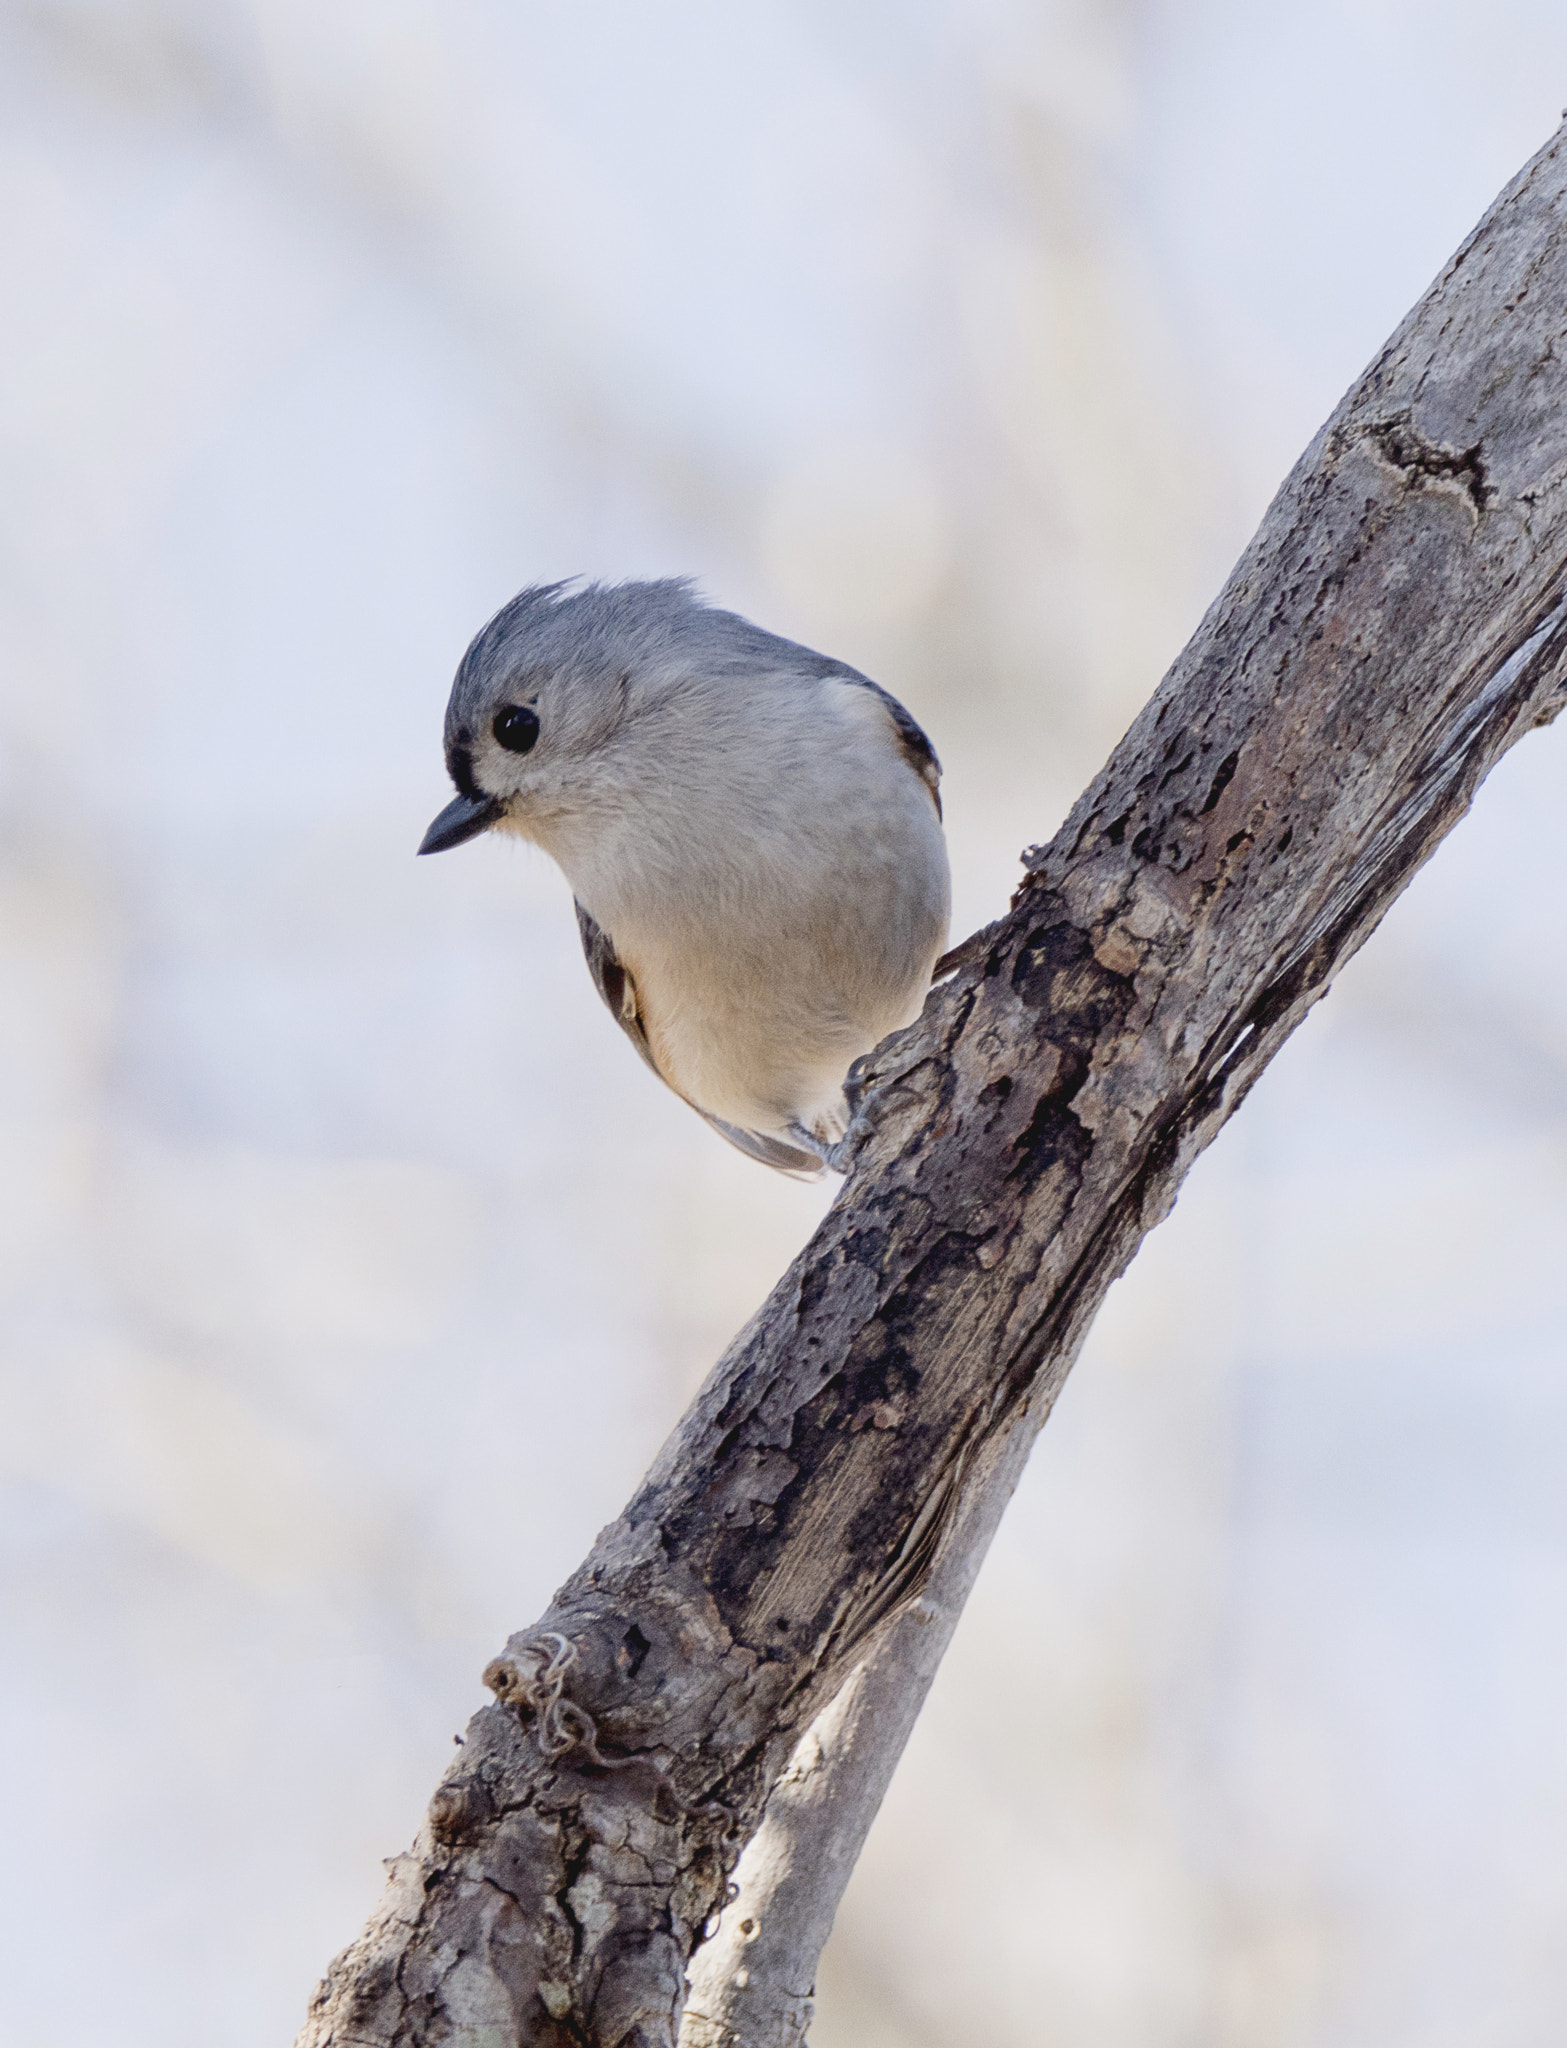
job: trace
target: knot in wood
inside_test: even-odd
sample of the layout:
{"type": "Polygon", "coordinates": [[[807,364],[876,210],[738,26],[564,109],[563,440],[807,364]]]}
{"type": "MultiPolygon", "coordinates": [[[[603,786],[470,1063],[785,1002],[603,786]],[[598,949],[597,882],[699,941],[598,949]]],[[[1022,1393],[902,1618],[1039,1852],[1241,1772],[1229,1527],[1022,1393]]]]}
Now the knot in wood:
{"type": "Polygon", "coordinates": [[[451,1844],[473,1835],[491,1815],[491,1805],[485,1786],[470,1778],[451,1779],[438,1787],[430,1802],[428,1816],[431,1831],[438,1840],[451,1844]]]}
{"type": "Polygon", "coordinates": [[[483,1681],[502,1704],[512,1706],[524,1722],[531,1723],[535,1744],[546,1759],[559,1759],[576,1750],[601,1769],[617,1768],[630,1759],[609,1759],[599,1753],[595,1720],[584,1708],[563,1695],[565,1675],[579,1661],[576,1643],[560,1632],[550,1630],[531,1642],[526,1640],[496,1657],[484,1671],[483,1681]]]}

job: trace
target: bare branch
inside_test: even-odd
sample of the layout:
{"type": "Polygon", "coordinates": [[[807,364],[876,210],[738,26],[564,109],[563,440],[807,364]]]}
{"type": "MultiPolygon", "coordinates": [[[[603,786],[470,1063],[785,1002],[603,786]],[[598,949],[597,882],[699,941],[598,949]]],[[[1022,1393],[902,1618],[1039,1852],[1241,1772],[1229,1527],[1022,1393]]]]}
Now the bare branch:
{"type": "MultiPolygon", "coordinates": [[[[928,1677],[909,1644],[917,1602],[955,1614],[1015,1476],[1107,1288],[1172,1204],[1184,1174],[1515,739],[1562,708],[1567,591],[1567,163],[1554,140],[1500,199],[1302,457],[1197,634],[1050,847],[1034,851],[1013,908],[931,999],[919,1026],[880,1047],[863,1072],[854,1172],[819,1233],[712,1374],[632,1501],[534,1628],[514,1637],[485,1675],[499,1702],[479,1715],[372,1922],[319,1989],[301,2044],[574,2044],[673,2048],[688,1965],[802,1733],[856,1667],[914,1697],[928,1677]]],[[[888,1717],[891,1744],[838,1776],[884,1782],[910,1716],[888,1717]]],[[[854,1844],[816,1828],[823,1883],[854,1844]]],[[[798,1914],[801,1970],[822,1916],[798,1914]]]]}

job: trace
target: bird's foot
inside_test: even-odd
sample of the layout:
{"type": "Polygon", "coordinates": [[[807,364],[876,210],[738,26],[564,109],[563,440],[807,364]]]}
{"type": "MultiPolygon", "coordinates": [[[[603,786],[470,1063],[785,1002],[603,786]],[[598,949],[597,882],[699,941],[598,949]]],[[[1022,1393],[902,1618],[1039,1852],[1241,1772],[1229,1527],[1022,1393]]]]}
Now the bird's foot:
{"type": "Polygon", "coordinates": [[[841,1174],[847,1172],[847,1165],[839,1163],[837,1155],[846,1138],[828,1139],[816,1133],[798,1120],[794,1120],[786,1128],[786,1134],[789,1142],[808,1152],[826,1167],[841,1174]]]}

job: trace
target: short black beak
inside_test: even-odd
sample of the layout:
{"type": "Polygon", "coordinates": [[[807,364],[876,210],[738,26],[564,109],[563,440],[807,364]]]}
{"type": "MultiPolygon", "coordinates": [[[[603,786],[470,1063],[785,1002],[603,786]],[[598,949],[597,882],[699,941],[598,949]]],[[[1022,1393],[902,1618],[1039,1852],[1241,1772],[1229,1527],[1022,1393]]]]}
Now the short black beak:
{"type": "Polygon", "coordinates": [[[430,825],[418,850],[419,856],[452,848],[484,831],[498,820],[504,808],[500,800],[494,797],[459,794],[443,809],[430,825]]]}

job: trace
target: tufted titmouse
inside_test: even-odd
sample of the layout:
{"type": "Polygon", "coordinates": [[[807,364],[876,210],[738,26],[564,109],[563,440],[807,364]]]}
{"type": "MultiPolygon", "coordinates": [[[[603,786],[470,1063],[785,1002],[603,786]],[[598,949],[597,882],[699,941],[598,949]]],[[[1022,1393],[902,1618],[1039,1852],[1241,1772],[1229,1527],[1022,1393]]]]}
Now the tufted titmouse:
{"type": "Polygon", "coordinates": [[[923,731],[897,700],[857,671],[703,604],[683,580],[523,591],[480,631],[460,663],[445,718],[445,760],[458,794],[431,824],[419,852],[440,852],[493,826],[537,843],[557,861],[573,890],[585,954],[600,994],[652,1070],[726,1138],[754,1158],[785,1171],[816,1174],[848,1121],[843,1085],[851,1061],[918,1015],[947,935],[950,883],[940,818],[939,763],[923,731]]]}

